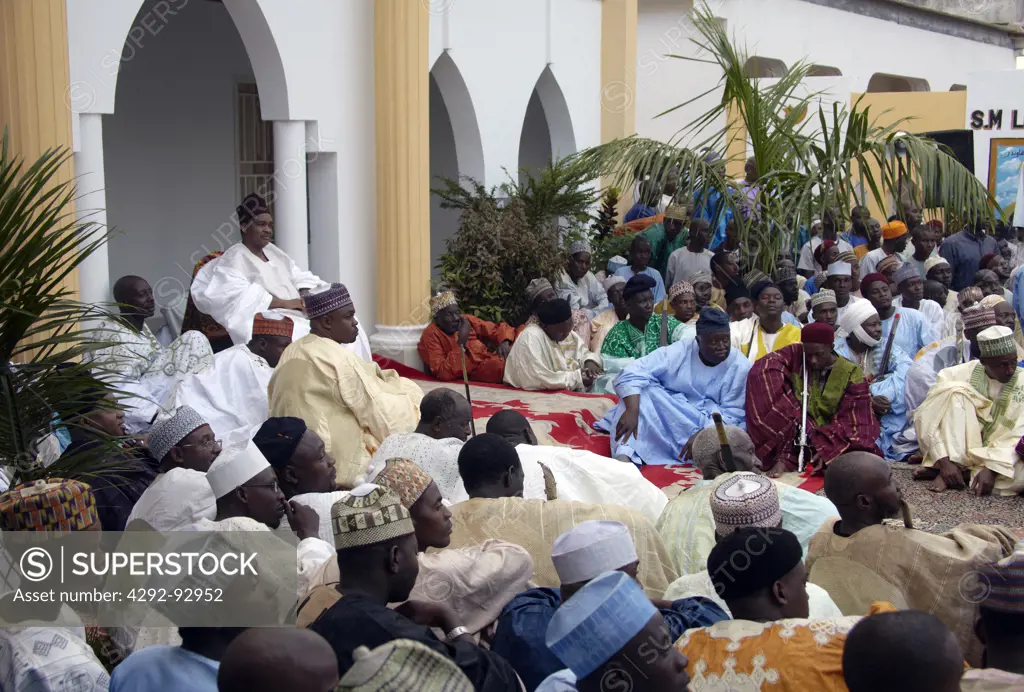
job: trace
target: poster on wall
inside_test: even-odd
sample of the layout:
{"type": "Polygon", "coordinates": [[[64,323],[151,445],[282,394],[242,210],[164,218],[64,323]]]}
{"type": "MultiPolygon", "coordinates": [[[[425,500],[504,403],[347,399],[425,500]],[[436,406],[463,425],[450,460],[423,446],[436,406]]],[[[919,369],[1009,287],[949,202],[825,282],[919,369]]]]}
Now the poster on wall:
{"type": "Polygon", "coordinates": [[[1024,165],[1024,138],[992,138],[990,144],[988,190],[1007,214],[1012,213],[1016,200],[1021,166],[1024,165]]]}

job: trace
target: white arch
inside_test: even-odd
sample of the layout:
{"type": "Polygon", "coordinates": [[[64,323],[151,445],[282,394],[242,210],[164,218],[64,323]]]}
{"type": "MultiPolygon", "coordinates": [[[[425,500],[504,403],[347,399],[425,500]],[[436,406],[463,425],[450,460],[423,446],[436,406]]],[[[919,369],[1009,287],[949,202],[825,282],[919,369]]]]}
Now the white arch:
{"type": "Polygon", "coordinates": [[[567,102],[555,76],[549,67],[545,67],[536,84],[535,89],[543,107],[550,135],[552,156],[555,160],[574,154],[577,150],[574,130],[570,113],[567,102]]]}
{"type": "MultiPolygon", "coordinates": [[[[243,42],[259,88],[263,120],[289,120],[288,92],[283,61],[269,24],[259,0],[222,0],[243,42]]],[[[124,11],[122,27],[117,29],[121,62],[132,59],[135,53],[144,49],[144,41],[153,40],[144,27],[151,33],[156,25],[161,31],[167,28],[173,29],[175,5],[183,12],[188,10],[186,4],[147,0],[121,0],[124,11]]],[[[90,108],[82,110],[113,113],[116,105],[116,91],[119,69],[115,69],[102,81],[113,97],[108,108],[90,108]]],[[[76,8],[83,9],[82,0],[74,0],[76,8]]]]}
{"type": "Polygon", "coordinates": [[[443,52],[431,69],[431,73],[441,94],[450,119],[455,141],[456,153],[459,175],[471,177],[482,184],[485,179],[484,156],[481,136],[472,97],[459,69],[448,52],[443,52]]]}

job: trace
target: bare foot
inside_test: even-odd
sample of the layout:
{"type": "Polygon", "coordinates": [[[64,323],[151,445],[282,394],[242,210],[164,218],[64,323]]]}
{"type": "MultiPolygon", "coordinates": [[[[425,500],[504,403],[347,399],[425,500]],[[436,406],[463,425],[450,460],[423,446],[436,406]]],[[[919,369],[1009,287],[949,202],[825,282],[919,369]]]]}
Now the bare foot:
{"type": "Polygon", "coordinates": [[[937,475],[932,482],[928,487],[928,491],[929,490],[936,493],[941,493],[947,490],[948,487],[945,481],[941,475],[937,475]]]}
{"type": "Polygon", "coordinates": [[[935,478],[940,475],[939,469],[932,467],[922,467],[914,471],[912,475],[913,480],[918,481],[927,481],[935,478]]]}
{"type": "Polygon", "coordinates": [[[770,478],[779,478],[786,472],[786,468],[785,463],[780,461],[768,470],[764,475],[770,478]]]}
{"type": "Polygon", "coordinates": [[[923,455],[919,453],[916,453],[907,458],[906,463],[913,465],[917,465],[923,463],[923,455]]]}
{"type": "Polygon", "coordinates": [[[980,471],[975,478],[971,486],[974,493],[979,497],[990,495],[993,491],[996,478],[994,472],[986,468],[980,471]]]}

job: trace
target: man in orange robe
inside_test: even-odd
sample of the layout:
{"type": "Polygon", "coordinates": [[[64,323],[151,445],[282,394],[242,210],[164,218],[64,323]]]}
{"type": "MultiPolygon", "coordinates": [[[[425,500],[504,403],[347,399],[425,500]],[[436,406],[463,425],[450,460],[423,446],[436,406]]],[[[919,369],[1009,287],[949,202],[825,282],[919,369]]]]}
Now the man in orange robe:
{"type": "Polygon", "coordinates": [[[515,330],[506,323],[494,324],[470,315],[461,314],[454,294],[450,291],[445,291],[431,298],[432,323],[425,329],[419,341],[418,352],[431,374],[442,381],[458,380],[462,378],[462,358],[459,347],[464,347],[466,368],[470,379],[483,382],[502,383],[505,361],[515,336],[515,330]]]}

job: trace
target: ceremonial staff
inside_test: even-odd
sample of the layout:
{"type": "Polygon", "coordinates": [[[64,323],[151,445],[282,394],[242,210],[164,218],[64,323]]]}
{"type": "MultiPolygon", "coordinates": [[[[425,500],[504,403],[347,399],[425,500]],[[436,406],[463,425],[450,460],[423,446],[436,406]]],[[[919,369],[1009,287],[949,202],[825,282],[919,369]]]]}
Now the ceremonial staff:
{"type": "Polygon", "coordinates": [[[712,415],[720,445],[720,449],[724,465],[727,472],[735,472],[737,469],[732,449],[727,436],[727,432],[721,414],[715,411],[712,415]]]}
{"type": "Polygon", "coordinates": [[[471,413],[471,421],[470,419],[472,436],[475,437],[476,433],[475,428],[475,423],[472,410],[472,400],[470,390],[466,360],[465,347],[460,344],[460,351],[465,393],[467,399],[470,405],[471,413]]]}

